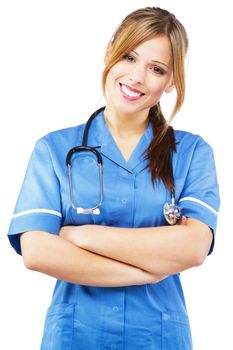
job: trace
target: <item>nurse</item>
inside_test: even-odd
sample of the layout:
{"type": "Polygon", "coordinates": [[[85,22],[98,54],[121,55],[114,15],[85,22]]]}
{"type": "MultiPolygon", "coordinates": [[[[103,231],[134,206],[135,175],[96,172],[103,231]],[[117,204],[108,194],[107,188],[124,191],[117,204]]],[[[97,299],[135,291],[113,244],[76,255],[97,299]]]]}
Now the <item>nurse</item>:
{"type": "MultiPolygon", "coordinates": [[[[103,159],[103,198],[99,214],[79,214],[71,204],[66,162],[66,155],[71,148],[82,144],[85,124],[53,132],[41,138],[36,144],[31,157],[9,230],[9,239],[16,252],[23,255],[23,260],[27,268],[55,277],[57,281],[50,306],[46,317],[41,350],[103,350],[107,349],[128,350],[192,350],[190,327],[180,280],[180,272],[202,264],[206,257],[213,250],[219,204],[219,194],[212,148],[200,136],[182,131],[175,131],[164,118],[160,105],[161,96],[175,89],[177,97],[171,119],[182,106],[185,91],[184,64],[188,43],[186,32],[183,26],[174,15],[163,9],[146,7],[133,12],[124,19],[115,32],[107,48],[102,83],[106,101],[106,108],[97,115],[90,125],[87,143],[99,151],[103,159]],[[174,225],[168,225],[163,214],[164,203],[169,202],[172,188],[175,188],[175,201],[180,207],[184,217],[174,225]]],[[[72,156],[72,190],[75,207],[90,208],[98,203],[100,194],[98,165],[94,154],[90,152],[80,152],[72,156]]]]}

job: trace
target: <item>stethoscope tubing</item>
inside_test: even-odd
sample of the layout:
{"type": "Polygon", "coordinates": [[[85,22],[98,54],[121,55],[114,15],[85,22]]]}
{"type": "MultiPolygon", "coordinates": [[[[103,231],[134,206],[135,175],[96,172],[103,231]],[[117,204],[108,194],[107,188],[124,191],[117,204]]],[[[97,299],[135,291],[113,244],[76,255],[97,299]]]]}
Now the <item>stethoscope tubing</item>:
{"type": "MultiPolygon", "coordinates": [[[[66,158],[66,165],[68,169],[68,173],[70,194],[70,198],[73,209],[75,209],[78,214],[99,214],[100,212],[99,208],[101,207],[103,200],[103,167],[102,169],[103,161],[102,156],[98,150],[94,147],[87,146],[88,140],[88,136],[90,127],[93,120],[97,115],[105,109],[105,107],[101,107],[92,114],[88,120],[85,126],[82,142],[82,145],[71,148],[68,152],[66,158]],[[72,166],[72,157],[75,153],[86,152],[91,152],[95,155],[99,168],[99,186],[100,194],[99,201],[97,205],[91,208],[86,208],[76,207],[73,196],[72,172],[71,170],[72,166]]],[[[167,222],[171,225],[175,225],[180,218],[181,220],[181,211],[179,206],[175,204],[175,185],[173,185],[170,190],[171,194],[171,203],[164,203],[163,210],[164,216],[167,222]]],[[[174,184],[172,164],[170,158],[170,165],[173,182],[174,184]]]]}

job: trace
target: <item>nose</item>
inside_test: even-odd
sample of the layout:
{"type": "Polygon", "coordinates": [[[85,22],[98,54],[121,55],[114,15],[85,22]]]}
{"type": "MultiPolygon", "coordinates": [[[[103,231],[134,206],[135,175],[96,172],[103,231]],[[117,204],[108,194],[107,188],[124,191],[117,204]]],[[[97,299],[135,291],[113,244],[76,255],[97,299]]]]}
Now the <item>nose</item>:
{"type": "Polygon", "coordinates": [[[129,73],[129,79],[132,84],[143,84],[145,80],[145,68],[138,65],[136,67],[136,64],[134,68],[133,66],[131,70],[129,73]]]}

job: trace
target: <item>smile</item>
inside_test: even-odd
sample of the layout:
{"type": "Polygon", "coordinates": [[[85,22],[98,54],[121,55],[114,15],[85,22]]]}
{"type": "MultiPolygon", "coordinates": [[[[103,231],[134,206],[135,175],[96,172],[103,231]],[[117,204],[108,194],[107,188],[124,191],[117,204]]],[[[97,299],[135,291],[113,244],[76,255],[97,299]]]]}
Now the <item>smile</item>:
{"type": "Polygon", "coordinates": [[[138,99],[145,94],[139,91],[140,90],[133,89],[126,85],[120,83],[120,89],[123,96],[125,98],[128,100],[133,101],[138,99]]]}

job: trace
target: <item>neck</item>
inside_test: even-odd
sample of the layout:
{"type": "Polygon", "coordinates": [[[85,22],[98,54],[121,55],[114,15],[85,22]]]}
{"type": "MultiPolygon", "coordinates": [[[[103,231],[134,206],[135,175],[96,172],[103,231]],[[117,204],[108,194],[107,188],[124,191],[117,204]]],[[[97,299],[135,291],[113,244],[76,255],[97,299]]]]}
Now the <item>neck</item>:
{"type": "Polygon", "coordinates": [[[104,115],[105,121],[110,131],[117,135],[124,137],[125,136],[126,137],[136,135],[140,135],[144,133],[148,125],[148,111],[144,111],[139,113],[129,114],[121,113],[114,110],[113,110],[107,106],[104,111],[104,115]]]}

